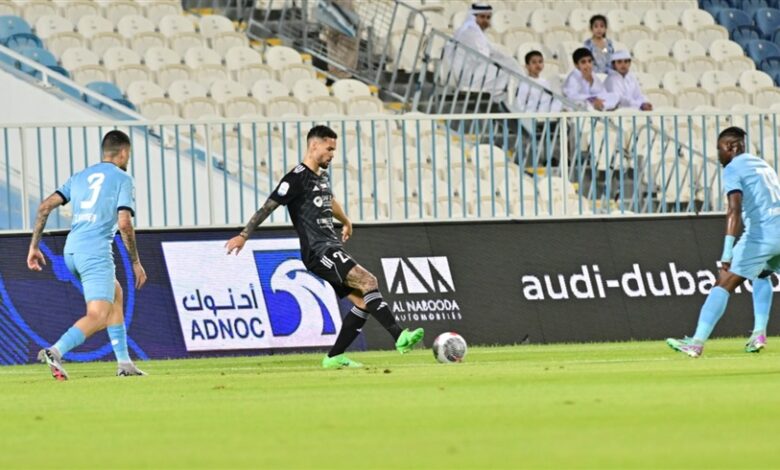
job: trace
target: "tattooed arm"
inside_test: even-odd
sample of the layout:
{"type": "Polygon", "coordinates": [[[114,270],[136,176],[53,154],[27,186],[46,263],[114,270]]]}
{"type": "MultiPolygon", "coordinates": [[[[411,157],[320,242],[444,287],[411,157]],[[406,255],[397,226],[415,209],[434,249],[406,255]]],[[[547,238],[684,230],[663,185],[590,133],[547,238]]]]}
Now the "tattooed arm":
{"type": "Polygon", "coordinates": [[[276,201],[269,198],[265,203],[250,219],[246,226],[239,234],[228,241],[225,246],[228,250],[228,254],[230,254],[235,250],[236,255],[241,251],[246,241],[256,229],[280,204],[276,201]]]}
{"type": "Polygon", "coordinates": [[[39,244],[49,215],[54,209],[67,202],[60,193],[56,192],[46,199],[39,205],[35,224],[28,252],[27,262],[29,270],[38,271],[42,271],[42,265],[46,264],[45,259],[39,248],[39,244]]]}
{"type": "Polygon", "coordinates": [[[119,216],[118,225],[121,236],[131,261],[135,277],[135,285],[136,289],[140,289],[146,282],[147,276],[141,263],[137,248],[135,233],[132,221],[132,214],[130,210],[125,209],[121,209],[118,214],[119,216]]]}

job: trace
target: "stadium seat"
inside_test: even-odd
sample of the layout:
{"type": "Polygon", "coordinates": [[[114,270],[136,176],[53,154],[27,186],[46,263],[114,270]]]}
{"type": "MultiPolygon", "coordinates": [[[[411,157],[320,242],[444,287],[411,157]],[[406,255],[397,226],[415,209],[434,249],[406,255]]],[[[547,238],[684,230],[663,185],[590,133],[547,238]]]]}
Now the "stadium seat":
{"type": "Polygon", "coordinates": [[[210,42],[212,49],[213,49],[222,56],[225,56],[230,49],[234,47],[248,47],[249,45],[246,33],[232,32],[221,32],[223,33],[218,33],[211,37],[210,42]]]}
{"type": "Polygon", "coordinates": [[[278,77],[280,81],[286,85],[289,89],[293,89],[294,86],[299,80],[316,79],[316,73],[310,65],[306,64],[291,64],[278,71],[278,77]]]}
{"type": "Polygon", "coordinates": [[[303,79],[296,82],[293,87],[291,87],[293,95],[303,103],[307,103],[311,98],[320,97],[325,97],[330,95],[327,87],[320,81],[313,79],[303,79]]]}
{"type": "Polygon", "coordinates": [[[764,109],[777,109],[774,107],[780,103],[780,89],[774,87],[772,88],[767,88],[761,89],[753,93],[752,103],[755,105],[764,109]]]}
{"type": "Polygon", "coordinates": [[[137,53],[143,57],[145,57],[147,51],[153,47],[167,47],[166,38],[161,33],[155,32],[143,32],[135,35],[129,42],[131,48],[137,53]]]}
{"type": "Polygon", "coordinates": [[[22,9],[22,16],[27,23],[31,25],[35,24],[40,17],[49,15],[54,16],[60,15],[54,2],[42,0],[28,0],[23,4],[21,5],[22,9]]]}
{"type": "Polygon", "coordinates": [[[179,80],[189,80],[194,78],[194,74],[190,68],[184,65],[176,63],[178,64],[170,64],[159,67],[155,72],[157,83],[166,90],[172,83],[179,80]]]}
{"type": "Polygon", "coordinates": [[[676,42],[685,40],[685,41],[689,40],[689,32],[680,26],[672,25],[674,26],[663,26],[660,30],[656,32],[656,41],[663,43],[670,51],[676,42]]]}
{"type": "Polygon", "coordinates": [[[708,70],[701,74],[700,79],[700,84],[702,88],[710,93],[715,94],[721,89],[728,87],[732,87],[736,86],[736,79],[731,73],[723,71],[713,70],[708,70]]]}
{"type": "Polygon", "coordinates": [[[571,11],[578,8],[582,8],[583,2],[579,0],[558,0],[549,4],[549,8],[561,14],[567,18],[571,11]]]}
{"type": "Polygon", "coordinates": [[[20,16],[20,11],[16,4],[9,0],[0,0],[0,16],[9,15],[16,16],[20,16]]]}
{"type": "Polygon", "coordinates": [[[761,8],[756,11],[754,15],[754,21],[757,28],[765,39],[771,39],[774,31],[780,28],[780,10],[772,8],[761,8]]]}
{"type": "Polygon", "coordinates": [[[70,69],[71,77],[73,80],[81,85],[85,85],[91,82],[100,81],[105,81],[107,82],[111,80],[111,74],[104,67],[97,65],[84,65],[74,69],[70,69]]]}
{"type": "MultiPolygon", "coordinates": [[[[444,32],[450,31],[449,24],[449,19],[444,16],[434,12],[426,11],[424,14],[425,22],[423,22],[423,16],[419,15],[415,16],[414,27],[418,32],[425,33],[429,32],[432,28],[444,32]],[[426,31],[423,30],[425,27],[426,31]]],[[[500,27],[498,22],[492,23],[490,27],[494,28],[497,32],[503,32],[503,22],[500,27]]],[[[497,21],[501,15],[496,15],[497,21]]]]}
{"type": "Polygon", "coordinates": [[[654,31],[658,31],[664,27],[669,26],[674,26],[678,25],[678,18],[672,12],[660,9],[651,9],[646,11],[643,18],[643,24],[654,31]]]}
{"type": "Polygon", "coordinates": [[[0,19],[0,43],[12,49],[18,49],[24,47],[43,47],[43,43],[39,37],[34,34],[25,20],[16,16],[2,16],[0,19]]]}
{"type": "Polygon", "coordinates": [[[289,91],[283,83],[275,80],[258,80],[253,85],[251,89],[252,96],[261,103],[266,103],[274,98],[281,97],[285,97],[289,96],[289,91]]]}
{"type": "Polygon", "coordinates": [[[692,75],[682,71],[672,71],[670,72],[666,72],[663,77],[662,83],[664,90],[668,91],[673,94],[677,94],[685,89],[697,87],[697,79],[692,75]]]}
{"type": "MultiPolygon", "coordinates": [[[[52,53],[42,48],[28,47],[19,51],[20,54],[44,66],[58,71],[63,70],[59,66],[57,59],[52,53]]],[[[20,68],[21,71],[38,77],[41,73],[31,67],[21,63],[20,68]]]]}
{"type": "Polygon", "coordinates": [[[225,61],[226,65],[229,70],[238,70],[250,65],[258,64],[258,65],[263,63],[262,56],[256,51],[248,47],[234,47],[229,50],[225,56],[225,61]]]}
{"type": "Polygon", "coordinates": [[[168,97],[178,103],[182,103],[186,100],[198,97],[207,97],[207,89],[195,81],[189,80],[177,80],[170,84],[168,88],[168,97]]]}
{"type": "Polygon", "coordinates": [[[765,9],[769,7],[768,1],[764,0],[732,0],[732,7],[741,9],[747,13],[751,18],[761,9],[765,9]]]}
{"type": "Polygon", "coordinates": [[[72,70],[87,65],[99,65],[100,61],[99,57],[89,49],[83,48],[72,48],[65,51],[60,58],[61,65],[67,69],[72,70]]]}
{"type": "Polygon", "coordinates": [[[35,25],[35,32],[37,36],[44,40],[46,40],[52,36],[61,33],[68,33],[74,31],[74,26],[72,22],[65,18],[58,16],[47,15],[39,18],[35,25]]]}
{"type": "Polygon", "coordinates": [[[145,63],[151,70],[156,71],[164,66],[181,64],[181,59],[179,54],[169,48],[161,47],[151,47],[145,52],[144,59],[145,63]]]}
{"type": "MultiPolygon", "coordinates": [[[[109,20],[114,25],[118,26],[121,20],[126,17],[139,16],[144,16],[141,6],[141,2],[136,3],[132,1],[115,0],[105,5],[103,16],[109,20]]],[[[156,26],[157,21],[146,16],[146,18],[156,26]]],[[[152,4],[158,2],[147,2],[152,4]]]]}
{"type": "Polygon", "coordinates": [[[658,82],[661,82],[665,73],[671,71],[679,71],[679,67],[676,61],[669,57],[663,57],[659,58],[656,58],[646,62],[642,62],[643,71],[655,76],[658,82]]]}
{"type": "Polygon", "coordinates": [[[724,87],[718,90],[714,96],[713,105],[722,109],[730,109],[737,104],[745,104],[750,102],[749,97],[747,93],[740,88],[733,86],[731,87],[724,87]]]}
{"type": "Polygon", "coordinates": [[[634,71],[633,74],[639,83],[640,89],[659,88],[660,84],[659,80],[652,74],[638,71],[634,71]]]}
{"type": "Polygon", "coordinates": [[[554,54],[546,47],[542,43],[536,42],[528,42],[520,44],[518,47],[514,55],[517,59],[519,63],[524,64],[524,59],[526,54],[533,50],[541,51],[545,58],[545,60],[553,58],[554,54]]]}
{"type": "Polygon", "coordinates": [[[350,79],[341,79],[334,82],[331,88],[334,96],[343,102],[347,102],[352,98],[358,96],[370,96],[371,92],[368,86],[358,80],[350,79]]]}
{"type": "Polygon", "coordinates": [[[680,16],[680,24],[691,33],[694,33],[705,26],[715,25],[715,21],[711,14],[701,9],[686,9],[680,16]]]}
{"type": "Polygon", "coordinates": [[[59,33],[52,36],[47,39],[46,44],[47,49],[57,57],[60,57],[64,51],[70,48],[81,47],[87,46],[87,41],[80,34],[71,32],[72,33],[59,33]]]}
{"type": "Polygon", "coordinates": [[[65,5],[63,5],[62,12],[65,18],[73,24],[77,24],[82,17],[87,16],[101,16],[101,13],[99,5],[90,1],[70,1],[65,5]]]}
{"type": "Polygon", "coordinates": [[[744,57],[744,51],[740,45],[730,40],[717,40],[710,44],[709,51],[710,57],[719,62],[731,57],[744,57]]]}
{"type": "Polygon", "coordinates": [[[230,32],[234,32],[235,29],[231,20],[225,16],[217,15],[208,15],[201,17],[199,23],[199,30],[205,37],[210,39],[219,33],[230,32]]]}
{"type": "Polygon", "coordinates": [[[230,80],[217,80],[212,83],[209,90],[210,96],[218,103],[223,104],[232,98],[245,97],[248,95],[248,91],[244,86],[237,82],[230,80]]]}
{"type": "Polygon", "coordinates": [[[773,57],[780,56],[780,46],[777,45],[769,41],[763,40],[754,40],[746,43],[746,50],[747,54],[756,64],[760,64],[761,61],[769,57],[773,57]]]}
{"type": "Polygon", "coordinates": [[[300,64],[303,62],[299,53],[294,49],[284,46],[274,46],[265,50],[265,62],[271,67],[276,70],[280,70],[289,65],[294,64],[300,64]]]}
{"type": "Polygon", "coordinates": [[[700,7],[711,14],[713,17],[717,17],[717,14],[722,10],[729,9],[731,6],[727,0],[702,0],[700,3],[700,7]]]}
{"type": "Polygon", "coordinates": [[[303,114],[304,106],[295,98],[288,96],[278,96],[273,98],[272,98],[265,102],[266,115],[270,117],[282,117],[291,114],[303,114]]]}
{"type": "Polygon", "coordinates": [[[191,20],[181,15],[167,15],[160,20],[158,27],[160,32],[169,38],[179,34],[196,32],[195,26],[191,20]]]}
{"type": "Polygon", "coordinates": [[[258,114],[262,114],[263,106],[258,101],[251,97],[245,96],[241,97],[230,98],[223,103],[222,110],[222,115],[227,118],[241,118],[247,116],[257,116],[258,114]]]}
{"type": "Polygon", "coordinates": [[[221,65],[206,64],[201,66],[197,69],[193,71],[195,81],[208,88],[210,88],[213,83],[218,80],[231,80],[230,73],[221,65]]]}
{"type": "Polygon", "coordinates": [[[206,39],[198,33],[192,32],[185,33],[178,33],[168,38],[168,46],[183,58],[189,49],[194,48],[201,48],[206,47],[206,39]]]}
{"type": "Polygon", "coordinates": [[[700,77],[705,71],[717,70],[717,64],[711,57],[695,56],[682,63],[682,67],[684,71],[696,77],[700,77]]]}
{"type": "Polygon", "coordinates": [[[753,40],[757,39],[761,39],[761,34],[758,29],[751,25],[744,26],[740,26],[735,29],[731,32],[731,36],[732,40],[744,48],[747,42],[753,40]]]}
{"type": "Polygon", "coordinates": [[[534,10],[529,19],[529,25],[531,29],[538,33],[544,33],[553,28],[566,26],[565,18],[560,14],[551,10],[541,9],[534,10]]]}
{"type": "Polygon", "coordinates": [[[113,47],[104,52],[103,59],[103,65],[110,71],[115,71],[125,65],[141,65],[141,57],[133,50],[123,47],[113,47]]]}
{"type": "Polygon", "coordinates": [[[306,100],[300,100],[304,102],[307,116],[316,117],[335,115],[343,112],[344,106],[342,102],[335,97],[327,96],[318,96],[316,97],[312,97],[306,100]]]}
{"type": "Polygon", "coordinates": [[[675,42],[672,48],[672,56],[679,62],[684,62],[695,57],[706,57],[706,50],[702,44],[692,40],[687,39],[681,40],[675,42]]]}
{"type": "Polygon", "coordinates": [[[180,1],[172,0],[170,1],[160,1],[150,2],[144,5],[145,9],[145,16],[151,21],[156,24],[160,24],[163,18],[167,16],[178,16],[182,14],[182,5],[180,1]]]}
{"type": "Polygon", "coordinates": [[[503,45],[511,48],[518,44],[522,44],[528,42],[538,42],[538,36],[534,31],[526,27],[518,26],[507,29],[502,35],[501,42],[503,45]]]}
{"type": "MultiPolygon", "coordinates": [[[[104,96],[112,100],[120,100],[124,98],[123,94],[116,85],[110,82],[98,81],[87,83],[86,88],[94,92],[104,96]]],[[[92,106],[100,108],[104,105],[98,101],[88,96],[85,96],[85,101],[92,106]]]]}
{"type": "Polygon", "coordinates": [[[558,60],[565,63],[571,63],[572,57],[574,51],[582,46],[582,42],[576,41],[566,41],[564,42],[558,43],[556,48],[552,52],[553,56],[558,60]]]}
{"type": "Polygon", "coordinates": [[[108,49],[116,47],[124,47],[125,41],[123,37],[117,33],[111,32],[103,32],[94,34],[89,41],[90,49],[99,56],[102,56],[108,49]]]}
{"type": "Polygon", "coordinates": [[[589,20],[595,13],[589,9],[581,8],[577,8],[570,11],[567,20],[567,24],[576,31],[584,32],[589,30],[589,20]]]}
{"type": "Polygon", "coordinates": [[[637,60],[643,62],[643,63],[655,58],[669,58],[669,50],[663,43],[653,40],[641,40],[637,42],[632,50],[633,57],[637,60]]]}
{"type": "Polygon", "coordinates": [[[235,75],[238,82],[241,83],[250,90],[256,81],[261,80],[275,79],[275,71],[268,66],[261,64],[250,64],[235,71],[235,75]]]}
{"type": "Polygon", "coordinates": [[[714,41],[728,39],[728,31],[720,25],[710,25],[706,26],[703,26],[693,33],[692,38],[703,45],[708,50],[710,46],[714,41]]]}
{"type": "Polygon", "coordinates": [[[140,104],[139,108],[142,115],[151,120],[155,120],[174,119],[178,118],[177,106],[176,103],[169,99],[165,98],[154,98],[140,104]]]}
{"type": "Polygon", "coordinates": [[[93,15],[89,15],[81,18],[77,24],[77,31],[85,37],[89,39],[99,33],[114,33],[114,25],[109,21],[102,17],[93,15]]]}
{"type": "Polygon", "coordinates": [[[184,55],[184,64],[195,70],[204,65],[222,65],[222,58],[213,50],[205,47],[190,47],[184,55]]]}
{"type": "Polygon", "coordinates": [[[739,86],[748,93],[752,94],[761,89],[766,88],[770,88],[774,86],[774,82],[771,76],[762,71],[746,70],[739,75],[739,86]]]}
{"type": "Polygon", "coordinates": [[[678,108],[685,109],[692,109],[700,105],[710,105],[712,101],[709,93],[699,88],[688,88],[679,91],[676,93],[675,104],[678,108]]]}
{"type": "Polygon", "coordinates": [[[747,13],[737,9],[730,8],[728,9],[723,9],[718,12],[716,16],[717,23],[725,27],[730,32],[741,26],[753,26],[753,21],[747,13]]]}
{"type": "Polygon", "coordinates": [[[211,119],[220,117],[220,111],[219,104],[211,98],[201,97],[193,97],[180,102],[181,117],[185,119],[211,119]]]}
{"type": "Polygon", "coordinates": [[[144,33],[155,33],[155,27],[153,23],[143,16],[135,15],[127,15],[129,16],[122,17],[116,25],[118,33],[128,40],[132,39],[138,35],[144,33]]]}
{"type": "MultiPolygon", "coordinates": [[[[523,9],[518,11],[514,10],[496,11],[491,22],[491,26],[497,33],[502,34],[514,27],[521,27],[527,25],[528,10],[523,9]]],[[[422,32],[422,30],[418,27],[418,31],[422,32]]]]}
{"type": "Polygon", "coordinates": [[[625,30],[625,29],[641,25],[641,19],[636,13],[630,10],[612,9],[606,14],[609,26],[609,32],[613,31],[619,33],[625,30]]]}
{"type": "Polygon", "coordinates": [[[165,98],[165,91],[155,83],[146,81],[137,81],[130,84],[126,92],[127,98],[132,102],[140,104],[154,98],[165,98]]]}
{"type": "Polygon", "coordinates": [[[626,28],[619,33],[617,37],[621,42],[625,43],[630,50],[633,49],[637,42],[641,40],[650,40],[654,39],[654,33],[648,28],[639,24],[638,26],[631,26],[626,28]]]}
{"type": "Polygon", "coordinates": [[[138,82],[147,83],[151,83],[160,89],[160,92],[165,96],[165,90],[154,82],[154,74],[144,65],[126,65],[119,68],[114,74],[114,81],[120,90],[124,90],[128,98],[135,103],[140,103],[146,100],[133,99],[129,91],[131,85],[138,82]]]}
{"type": "Polygon", "coordinates": [[[358,116],[377,114],[383,114],[385,111],[382,101],[375,97],[371,96],[352,96],[346,103],[345,108],[347,115],[358,116]]]}

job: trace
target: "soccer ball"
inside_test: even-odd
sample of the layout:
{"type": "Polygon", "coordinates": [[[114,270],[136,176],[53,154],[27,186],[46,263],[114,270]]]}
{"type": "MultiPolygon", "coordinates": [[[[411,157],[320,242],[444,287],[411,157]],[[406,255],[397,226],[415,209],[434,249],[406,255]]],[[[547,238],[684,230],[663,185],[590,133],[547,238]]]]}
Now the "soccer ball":
{"type": "Polygon", "coordinates": [[[462,362],[466,355],[467,351],[467,343],[459,334],[452,332],[447,332],[439,335],[435,340],[432,348],[434,356],[439,363],[451,363],[462,362]]]}

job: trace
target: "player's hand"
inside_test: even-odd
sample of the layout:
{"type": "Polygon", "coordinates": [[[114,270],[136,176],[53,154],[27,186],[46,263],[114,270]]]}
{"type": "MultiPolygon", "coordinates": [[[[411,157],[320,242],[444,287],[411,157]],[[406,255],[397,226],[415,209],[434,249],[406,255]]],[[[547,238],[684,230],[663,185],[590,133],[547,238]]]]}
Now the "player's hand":
{"type": "Polygon", "coordinates": [[[351,237],[353,230],[353,228],[351,222],[348,223],[343,225],[342,230],[342,243],[345,243],[351,237]]]}
{"type": "Polygon", "coordinates": [[[653,109],[653,107],[651,103],[643,103],[640,107],[641,110],[644,111],[652,111],[653,109]]]}
{"type": "Polygon", "coordinates": [[[135,286],[136,290],[141,289],[144,284],[145,284],[147,280],[147,276],[143,267],[139,260],[132,264],[135,278],[135,286]]]}
{"type": "Polygon", "coordinates": [[[721,271],[723,272],[727,272],[730,270],[730,266],[731,262],[721,261],[721,271]]]}
{"type": "Polygon", "coordinates": [[[42,266],[46,265],[45,257],[44,256],[38,247],[30,247],[28,254],[27,261],[28,268],[33,271],[42,271],[42,266]]]}
{"type": "Polygon", "coordinates": [[[240,235],[237,235],[229,240],[226,244],[227,252],[228,255],[232,254],[234,250],[237,256],[241,250],[244,246],[246,242],[246,238],[240,235]]]}
{"type": "Polygon", "coordinates": [[[604,101],[600,99],[596,98],[592,101],[592,105],[596,110],[601,111],[605,110],[604,109],[604,101]]]}

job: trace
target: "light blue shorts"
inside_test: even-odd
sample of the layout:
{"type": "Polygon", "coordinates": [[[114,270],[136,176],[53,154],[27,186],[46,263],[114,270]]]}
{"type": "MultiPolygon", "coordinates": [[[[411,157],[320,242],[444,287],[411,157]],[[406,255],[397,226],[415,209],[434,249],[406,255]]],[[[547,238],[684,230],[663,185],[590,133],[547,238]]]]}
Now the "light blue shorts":
{"type": "Polygon", "coordinates": [[[767,270],[775,272],[780,271],[780,240],[764,241],[742,236],[734,247],[732,263],[731,262],[730,271],[740,276],[750,280],[755,280],[761,272],[767,270]]]}
{"type": "Polygon", "coordinates": [[[103,300],[113,303],[115,291],[115,267],[113,257],[110,253],[103,256],[91,254],[65,254],[65,261],[68,268],[80,281],[82,285],[85,301],[88,302],[98,300],[103,300]]]}

